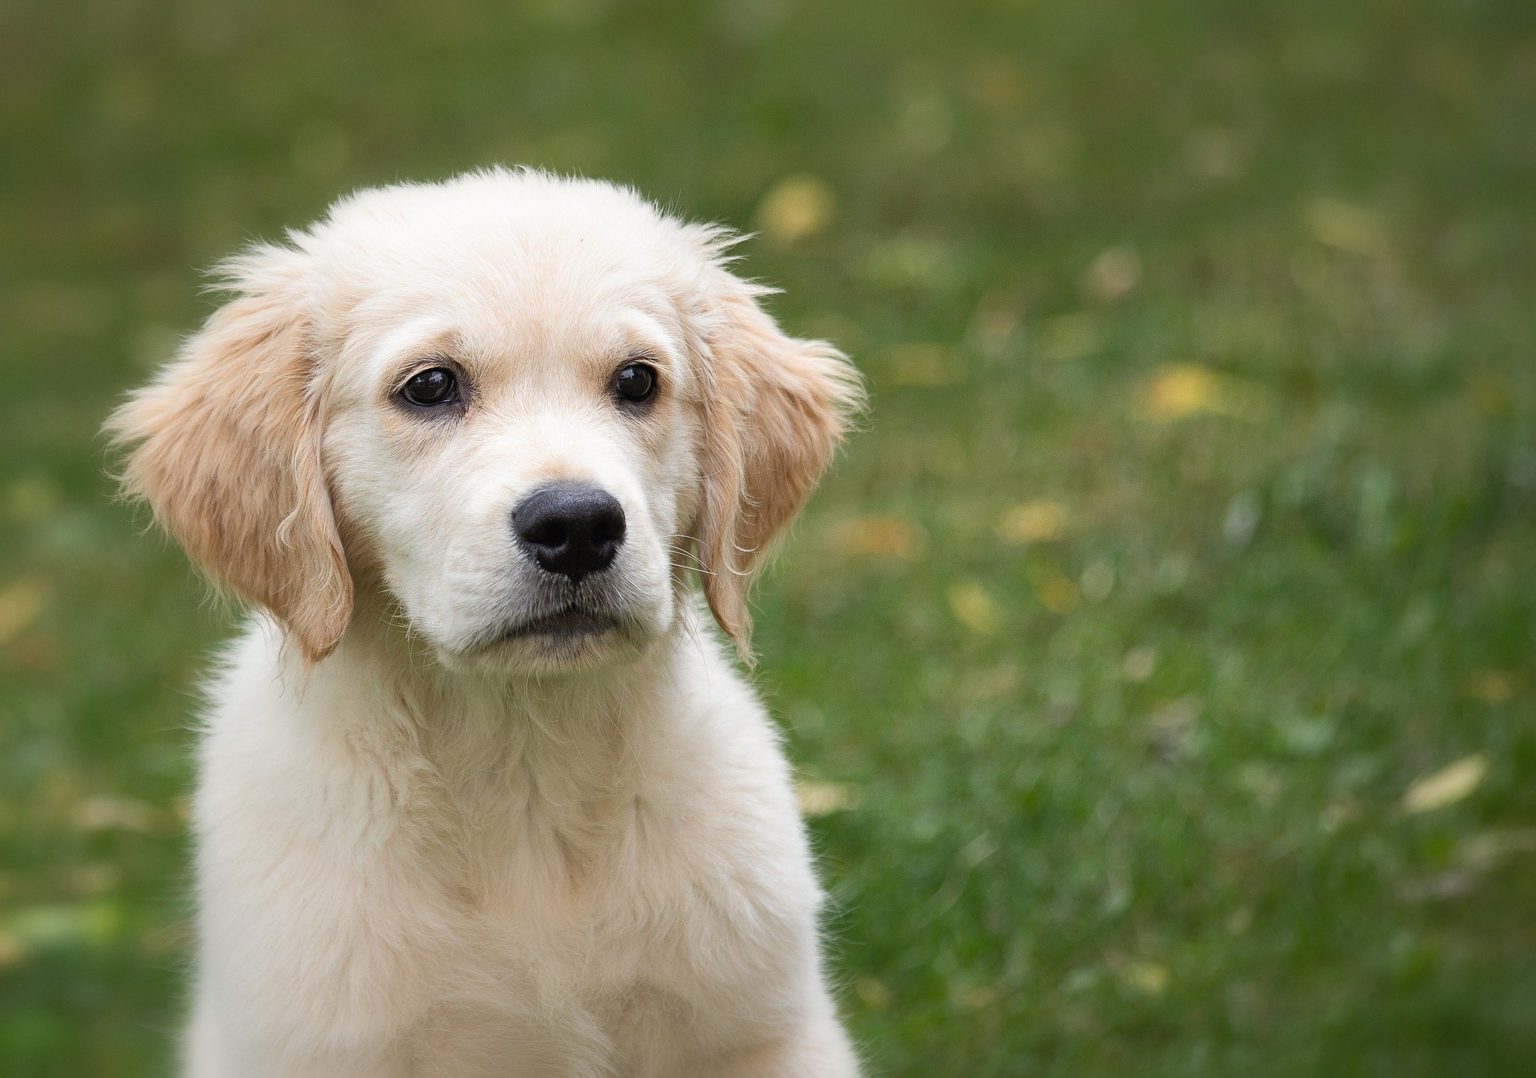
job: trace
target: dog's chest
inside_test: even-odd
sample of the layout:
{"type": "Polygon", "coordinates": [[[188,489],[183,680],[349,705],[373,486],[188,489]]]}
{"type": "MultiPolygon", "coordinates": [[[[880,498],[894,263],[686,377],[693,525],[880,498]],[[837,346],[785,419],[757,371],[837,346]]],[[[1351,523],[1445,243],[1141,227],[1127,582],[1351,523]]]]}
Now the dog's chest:
{"type": "Polygon", "coordinates": [[[750,1020],[742,974],[774,962],[773,940],[726,911],[749,912],[758,895],[746,903],[723,882],[731,856],[696,813],[653,801],[634,789],[549,801],[536,789],[513,787],[436,817],[434,834],[420,836],[422,850],[434,863],[435,889],[466,945],[441,978],[433,1038],[452,1028],[455,1043],[489,1038],[527,1049],[547,1033],[564,1051],[587,1040],[593,1052],[631,1057],[639,1051],[686,1051],[701,1019],[711,1038],[727,1039],[750,1020]]]}

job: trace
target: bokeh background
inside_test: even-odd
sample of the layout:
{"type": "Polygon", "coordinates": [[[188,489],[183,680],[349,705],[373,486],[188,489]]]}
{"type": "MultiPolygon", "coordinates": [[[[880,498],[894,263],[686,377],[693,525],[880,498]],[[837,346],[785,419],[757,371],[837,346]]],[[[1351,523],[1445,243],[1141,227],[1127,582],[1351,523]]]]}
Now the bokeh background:
{"type": "Polygon", "coordinates": [[[774,309],[793,331],[839,341],[868,374],[875,405],[762,591],[759,680],[785,723],[831,894],[831,950],[849,1022],[878,1075],[1530,1074],[1536,1040],[1536,8],[1524,0],[1065,0],[356,3],[84,0],[11,3],[0,22],[0,1069],[16,1076],[166,1074],[183,995],[189,718],[199,669],[234,617],[206,601],[183,561],[111,495],[99,423],[214,307],[198,271],[245,242],[309,220],[351,187],[520,161],[629,182],[681,212],[759,232],[744,249],[748,270],[785,288],[774,309]]]}

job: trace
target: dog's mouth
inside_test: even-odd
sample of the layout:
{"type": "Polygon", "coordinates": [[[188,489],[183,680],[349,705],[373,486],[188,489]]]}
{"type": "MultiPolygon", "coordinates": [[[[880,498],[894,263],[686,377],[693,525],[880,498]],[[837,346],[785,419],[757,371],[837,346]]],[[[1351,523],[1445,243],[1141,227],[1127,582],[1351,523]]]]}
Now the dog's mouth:
{"type": "Polygon", "coordinates": [[[564,610],[530,619],[516,624],[504,630],[497,639],[501,642],[543,636],[565,639],[594,636],[619,630],[622,626],[620,619],[611,614],[575,607],[571,607],[564,610]]]}

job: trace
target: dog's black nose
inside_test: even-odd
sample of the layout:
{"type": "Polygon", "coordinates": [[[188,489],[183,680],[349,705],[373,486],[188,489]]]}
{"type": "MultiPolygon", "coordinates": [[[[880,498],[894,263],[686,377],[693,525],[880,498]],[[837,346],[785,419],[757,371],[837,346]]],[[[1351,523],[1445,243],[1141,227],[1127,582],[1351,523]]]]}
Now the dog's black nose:
{"type": "Polygon", "coordinates": [[[573,482],[563,482],[542,487],[530,494],[513,509],[511,521],[518,542],[544,570],[569,577],[574,582],[609,565],[622,544],[626,528],[623,510],[619,502],[609,493],[595,486],[573,482]]]}

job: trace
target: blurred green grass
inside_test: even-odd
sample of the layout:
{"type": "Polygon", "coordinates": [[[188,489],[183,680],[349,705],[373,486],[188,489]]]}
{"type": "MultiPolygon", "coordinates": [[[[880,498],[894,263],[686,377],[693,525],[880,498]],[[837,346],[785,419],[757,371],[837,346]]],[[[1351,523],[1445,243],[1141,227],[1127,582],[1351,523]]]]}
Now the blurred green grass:
{"type": "Polygon", "coordinates": [[[869,374],[876,406],[767,583],[760,605],[761,679],[828,811],[813,822],[834,904],[832,948],[850,1022],[878,1074],[1516,1074],[1536,1052],[1536,322],[1530,310],[1536,275],[1536,9],[1513,0],[1297,2],[701,3],[261,5],[90,1],[0,10],[0,366],[7,388],[0,409],[0,1069],[17,1075],[163,1074],[182,1002],[188,734],[198,669],[232,619],[204,602],[183,563],[110,496],[97,428],[110,406],[211,310],[196,272],[248,239],[306,221],[349,187],[518,161],[628,181],[682,212],[763,231],[745,250],[749,271],[785,287],[776,309],[793,330],[836,338],[869,374]],[[1437,799],[1425,778],[1470,759],[1437,799]]]}

